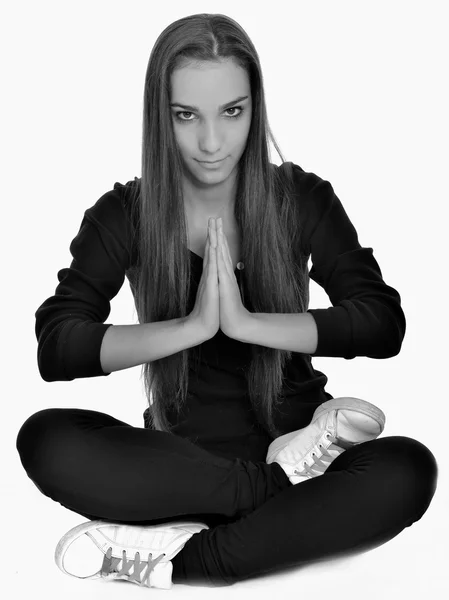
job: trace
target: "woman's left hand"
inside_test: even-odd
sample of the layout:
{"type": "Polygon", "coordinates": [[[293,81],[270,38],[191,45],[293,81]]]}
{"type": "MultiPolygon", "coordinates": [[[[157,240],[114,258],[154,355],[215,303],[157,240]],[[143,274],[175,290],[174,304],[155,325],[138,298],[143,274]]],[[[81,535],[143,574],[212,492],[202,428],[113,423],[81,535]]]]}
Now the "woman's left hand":
{"type": "Polygon", "coordinates": [[[239,286],[234,271],[231,257],[226,237],[223,230],[222,223],[222,218],[212,219],[212,227],[215,224],[217,235],[217,250],[216,254],[219,285],[219,298],[220,328],[224,334],[231,338],[238,339],[239,333],[250,317],[251,313],[243,306],[239,286]]]}

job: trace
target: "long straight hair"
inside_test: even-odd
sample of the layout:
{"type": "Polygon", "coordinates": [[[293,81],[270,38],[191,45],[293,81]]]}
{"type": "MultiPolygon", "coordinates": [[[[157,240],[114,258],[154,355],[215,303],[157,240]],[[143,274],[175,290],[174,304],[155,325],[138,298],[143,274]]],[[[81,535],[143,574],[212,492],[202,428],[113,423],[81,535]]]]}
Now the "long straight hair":
{"type": "MultiPolygon", "coordinates": [[[[296,313],[307,311],[309,296],[307,263],[300,251],[300,225],[297,212],[298,201],[292,191],[292,163],[286,163],[268,125],[262,73],[258,55],[249,37],[239,24],[229,17],[219,14],[196,14],[181,19],[169,25],[159,36],[152,50],[146,72],[144,92],[142,153],[142,176],[132,203],[138,252],[137,262],[128,274],[140,324],[187,317],[190,292],[190,256],[182,188],[183,168],[173,129],[170,107],[170,77],[174,70],[193,61],[218,61],[230,59],[247,72],[250,82],[253,106],[252,119],[246,146],[239,162],[234,215],[242,233],[241,254],[245,267],[241,272],[240,287],[243,305],[251,312],[276,313],[296,313]],[[282,169],[270,164],[268,137],[272,141],[283,163],[282,169]]],[[[169,432],[172,426],[167,417],[167,410],[174,408],[179,414],[187,395],[190,357],[194,347],[141,365],[148,405],[148,428],[169,432]]],[[[283,434],[274,426],[273,409],[281,401],[284,367],[291,358],[292,352],[251,344],[251,360],[245,374],[249,399],[259,422],[273,438],[283,434]]]]}

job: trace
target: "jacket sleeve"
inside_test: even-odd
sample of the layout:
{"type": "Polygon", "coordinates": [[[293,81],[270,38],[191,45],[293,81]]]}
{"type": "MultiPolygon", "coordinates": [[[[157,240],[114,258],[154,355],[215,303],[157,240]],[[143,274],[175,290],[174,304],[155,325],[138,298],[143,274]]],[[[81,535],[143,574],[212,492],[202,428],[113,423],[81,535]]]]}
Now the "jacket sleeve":
{"type": "Polygon", "coordinates": [[[328,308],[319,308],[306,310],[315,318],[318,334],[318,345],[312,356],[342,357],[347,359],[362,356],[379,359],[393,357],[400,352],[406,329],[406,322],[399,293],[383,280],[381,270],[373,254],[373,248],[360,246],[357,233],[344,208],[329,182],[314,175],[315,183],[310,188],[307,199],[308,213],[312,229],[308,237],[308,252],[313,264],[308,276],[326,291],[333,306],[328,308]]]}
{"type": "Polygon", "coordinates": [[[57,274],[59,283],[53,296],[47,298],[35,313],[35,331],[38,342],[37,361],[40,375],[46,381],[69,381],[75,379],[111,375],[102,371],[100,360],[100,349],[105,332],[112,324],[104,324],[110,313],[110,301],[120,291],[129,262],[129,252],[126,239],[125,215],[122,207],[120,194],[116,189],[117,183],[112,190],[103,195],[93,206],[85,211],[78,233],[69,246],[73,258],[70,267],[61,269],[57,274]]]}

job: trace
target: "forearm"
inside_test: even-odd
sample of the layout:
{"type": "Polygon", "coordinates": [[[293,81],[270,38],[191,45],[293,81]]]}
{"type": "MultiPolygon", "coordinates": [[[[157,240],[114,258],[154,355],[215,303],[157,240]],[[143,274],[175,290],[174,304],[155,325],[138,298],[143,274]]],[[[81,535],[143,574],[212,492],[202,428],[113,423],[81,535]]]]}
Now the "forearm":
{"type": "Polygon", "coordinates": [[[244,326],[240,328],[237,339],[242,342],[255,344],[272,348],[292,351],[300,353],[313,354],[316,350],[318,342],[318,333],[316,324],[313,316],[309,313],[250,313],[250,316],[244,326]]]}
{"type": "Polygon", "coordinates": [[[103,337],[100,354],[100,360],[103,371],[107,373],[133,367],[145,363],[157,360],[166,356],[174,354],[182,350],[198,345],[207,339],[195,323],[187,318],[177,318],[169,320],[133,325],[118,325],[109,327],[103,337]]]}

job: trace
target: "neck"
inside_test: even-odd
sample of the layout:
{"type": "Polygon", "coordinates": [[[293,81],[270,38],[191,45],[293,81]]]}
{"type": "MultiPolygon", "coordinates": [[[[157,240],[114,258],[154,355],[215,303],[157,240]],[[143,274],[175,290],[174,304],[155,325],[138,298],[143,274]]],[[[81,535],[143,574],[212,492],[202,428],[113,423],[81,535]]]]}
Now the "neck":
{"type": "Polygon", "coordinates": [[[214,217],[221,217],[226,220],[234,216],[236,180],[230,177],[223,182],[214,186],[197,187],[191,180],[185,179],[183,183],[183,194],[185,207],[192,215],[214,217]]]}
{"type": "Polygon", "coordinates": [[[215,218],[221,217],[226,221],[234,218],[234,214],[235,200],[225,200],[221,197],[217,200],[211,200],[185,199],[184,203],[187,211],[194,217],[200,217],[205,216],[215,218]]]}

